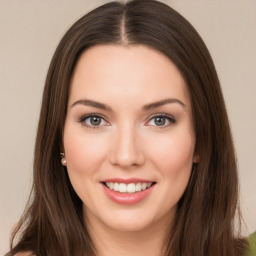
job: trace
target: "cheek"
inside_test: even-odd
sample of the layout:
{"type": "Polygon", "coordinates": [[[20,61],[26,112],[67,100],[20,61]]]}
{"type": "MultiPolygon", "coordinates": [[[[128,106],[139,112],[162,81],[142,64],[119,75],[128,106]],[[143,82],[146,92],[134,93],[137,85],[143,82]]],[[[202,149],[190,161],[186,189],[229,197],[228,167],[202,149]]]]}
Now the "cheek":
{"type": "Polygon", "coordinates": [[[77,131],[76,129],[72,129],[72,127],[66,127],[64,134],[64,143],[65,153],[67,161],[67,169],[74,171],[89,174],[87,173],[92,173],[96,171],[104,160],[107,151],[106,144],[106,138],[100,134],[96,134],[90,135],[82,131],[77,131]]]}
{"type": "Polygon", "coordinates": [[[184,193],[187,187],[190,178],[192,167],[193,162],[194,146],[195,145],[194,136],[190,136],[189,133],[181,134],[175,132],[175,135],[163,138],[158,138],[158,143],[154,142],[153,144],[155,145],[150,152],[152,161],[155,169],[159,171],[159,184],[161,188],[160,190],[162,194],[159,196],[160,200],[160,204],[164,213],[168,212],[172,209],[176,209],[177,204],[184,193]]]}
{"type": "Polygon", "coordinates": [[[194,148],[195,145],[194,136],[189,133],[175,133],[168,136],[159,137],[153,141],[151,141],[151,149],[149,153],[154,164],[160,172],[165,175],[172,175],[173,178],[178,177],[182,175],[189,176],[193,162],[194,148]]]}
{"type": "Polygon", "coordinates": [[[77,194],[84,203],[89,204],[93,203],[93,193],[91,193],[95,188],[94,183],[98,181],[98,174],[104,161],[107,150],[105,145],[107,145],[106,138],[97,133],[91,134],[85,133],[83,129],[72,126],[72,124],[65,125],[63,140],[64,146],[67,163],[67,169],[70,181],[73,187],[77,194]]]}

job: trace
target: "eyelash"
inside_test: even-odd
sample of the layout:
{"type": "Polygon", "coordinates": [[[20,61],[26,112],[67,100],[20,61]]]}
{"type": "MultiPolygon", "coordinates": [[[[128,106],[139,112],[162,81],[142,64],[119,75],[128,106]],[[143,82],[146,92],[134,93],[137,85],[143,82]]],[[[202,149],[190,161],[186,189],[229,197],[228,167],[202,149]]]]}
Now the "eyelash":
{"type": "Polygon", "coordinates": [[[148,123],[155,118],[164,118],[166,119],[171,123],[166,125],[165,123],[163,126],[159,126],[155,125],[155,127],[160,128],[165,128],[170,126],[171,125],[176,123],[176,119],[172,116],[167,114],[161,113],[157,113],[159,114],[154,114],[154,115],[150,117],[149,121],[146,123],[148,123]]]}
{"type": "Polygon", "coordinates": [[[99,129],[102,125],[95,126],[86,124],[86,122],[85,121],[90,118],[94,117],[99,118],[102,120],[104,120],[107,124],[107,122],[103,116],[99,114],[94,113],[96,114],[91,113],[93,114],[88,114],[81,117],[79,121],[81,123],[85,126],[92,129],[99,129]]]}
{"type": "MultiPolygon", "coordinates": [[[[155,118],[163,118],[167,119],[170,123],[171,124],[164,124],[163,126],[151,125],[159,128],[164,128],[176,123],[176,119],[172,116],[167,114],[160,113],[152,115],[149,119],[150,120],[146,122],[147,124],[155,118]]],[[[104,125],[99,125],[95,126],[86,124],[85,121],[90,118],[94,117],[99,118],[105,122],[108,123],[102,115],[98,114],[94,113],[96,114],[89,114],[82,116],[79,120],[79,122],[83,124],[85,126],[92,129],[99,129],[104,125]]],[[[148,126],[150,126],[149,124],[148,126]]]]}

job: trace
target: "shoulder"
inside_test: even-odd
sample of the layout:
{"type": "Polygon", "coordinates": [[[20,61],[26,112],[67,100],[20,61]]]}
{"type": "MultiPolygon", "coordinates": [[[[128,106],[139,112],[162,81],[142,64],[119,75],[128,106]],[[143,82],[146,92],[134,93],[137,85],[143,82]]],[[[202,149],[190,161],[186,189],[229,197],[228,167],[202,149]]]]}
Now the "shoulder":
{"type": "Polygon", "coordinates": [[[249,236],[249,251],[246,256],[256,256],[256,232],[255,232],[249,236]]]}

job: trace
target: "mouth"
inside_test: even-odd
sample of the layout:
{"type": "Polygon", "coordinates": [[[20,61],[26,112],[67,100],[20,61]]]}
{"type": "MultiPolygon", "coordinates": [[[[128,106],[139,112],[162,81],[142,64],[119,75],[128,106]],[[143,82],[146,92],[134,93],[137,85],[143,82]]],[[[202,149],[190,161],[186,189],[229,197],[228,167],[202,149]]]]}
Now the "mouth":
{"type": "Polygon", "coordinates": [[[102,184],[111,190],[114,191],[125,194],[132,194],[146,190],[156,184],[156,182],[141,182],[127,183],[109,182],[102,182],[102,184]]]}
{"type": "Polygon", "coordinates": [[[152,192],[154,189],[156,183],[155,181],[136,178],[122,179],[124,178],[113,178],[101,181],[102,186],[104,191],[108,198],[112,200],[113,202],[124,205],[129,205],[136,204],[142,201],[148,197],[149,197],[152,192]]]}

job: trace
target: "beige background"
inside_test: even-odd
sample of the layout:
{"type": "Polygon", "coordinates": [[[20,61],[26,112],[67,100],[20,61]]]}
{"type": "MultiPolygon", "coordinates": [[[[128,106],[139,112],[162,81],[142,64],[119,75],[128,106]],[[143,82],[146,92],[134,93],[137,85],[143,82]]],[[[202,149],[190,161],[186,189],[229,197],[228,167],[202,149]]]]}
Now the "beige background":
{"type": "MultiPolygon", "coordinates": [[[[74,21],[88,11],[97,6],[108,1],[83,0],[0,0],[0,166],[0,255],[7,251],[11,228],[18,219],[22,212],[30,189],[32,168],[33,149],[42,92],[45,77],[51,57],[60,38],[74,21]]],[[[245,222],[247,226],[244,230],[245,234],[253,232],[256,228],[256,106],[256,0],[251,0],[178,0],[174,1],[165,1],[186,17],[197,29],[207,44],[215,62],[220,77],[233,131],[238,157],[241,182],[241,201],[245,222]]]]}

